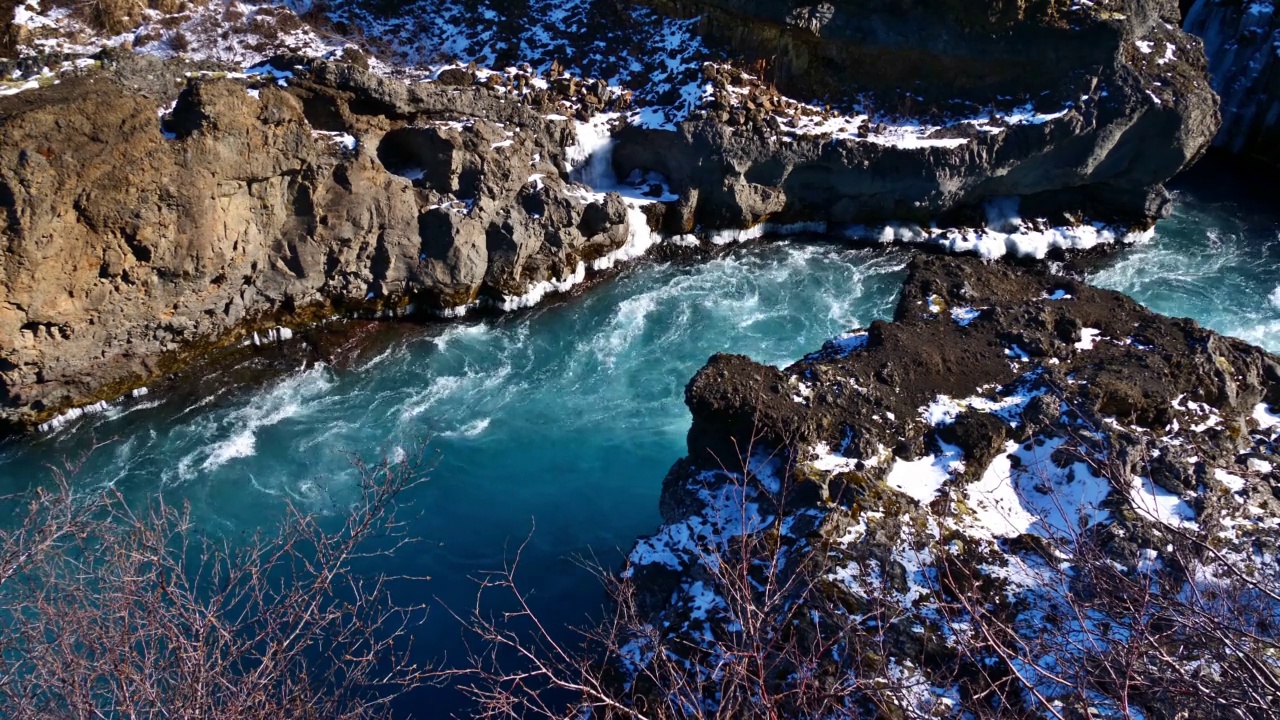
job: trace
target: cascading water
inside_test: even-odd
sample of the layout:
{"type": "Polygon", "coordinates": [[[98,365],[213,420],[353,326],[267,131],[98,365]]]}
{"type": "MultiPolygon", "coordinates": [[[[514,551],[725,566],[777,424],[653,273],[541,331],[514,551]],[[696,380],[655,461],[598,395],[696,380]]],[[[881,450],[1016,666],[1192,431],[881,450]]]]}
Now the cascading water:
{"type": "Polygon", "coordinates": [[[575,145],[567,149],[566,158],[571,179],[591,188],[595,196],[614,191],[620,194],[627,207],[628,239],[624,246],[592,262],[591,268],[598,271],[612,268],[619,263],[639,258],[665,239],[650,228],[643,207],[659,200],[671,200],[676,198],[667,196],[655,198],[643,195],[637,187],[619,182],[613,167],[613,153],[616,143],[610,132],[610,124],[618,115],[600,113],[587,122],[575,122],[577,141],[575,145]]]}
{"type": "Polygon", "coordinates": [[[1280,16],[1276,12],[1274,0],[1250,0],[1246,2],[1223,2],[1219,0],[1196,0],[1188,11],[1183,24],[1185,30],[1203,39],[1213,87],[1221,98],[1222,126],[1215,143],[1236,152],[1240,151],[1266,133],[1280,142],[1280,16]]]}
{"type": "Polygon", "coordinates": [[[574,122],[578,141],[566,151],[566,159],[572,179],[598,191],[603,192],[615,187],[618,183],[612,166],[613,152],[616,142],[610,133],[609,124],[618,116],[611,114],[598,114],[588,122],[574,122]]]}

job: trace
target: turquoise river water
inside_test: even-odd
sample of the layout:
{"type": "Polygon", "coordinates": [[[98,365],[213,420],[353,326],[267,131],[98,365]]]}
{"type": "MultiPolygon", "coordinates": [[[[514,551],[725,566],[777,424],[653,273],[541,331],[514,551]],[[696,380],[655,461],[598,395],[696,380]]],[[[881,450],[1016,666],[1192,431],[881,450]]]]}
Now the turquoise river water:
{"type": "MultiPolygon", "coordinates": [[[[535,527],[522,575],[550,623],[580,623],[600,608],[604,594],[569,558],[591,552],[606,562],[617,562],[636,537],[657,528],[660,480],[683,453],[689,417],[683,403],[683,386],[712,353],[727,350],[784,366],[819,346],[828,337],[892,314],[907,252],[852,249],[832,242],[781,242],[747,247],[707,263],[662,264],[642,261],[578,298],[509,316],[423,328],[363,364],[340,372],[323,365],[301,368],[262,387],[229,388],[198,403],[153,397],[137,408],[91,417],[57,433],[0,444],[0,493],[48,481],[47,463],[75,455],[96,440],[115,438],[92,454],[77,481],[87,486],[109,483],[138,500],[163,492],[169,500],[189,500],[196,521],[207,530],[234,533],[275,523],[286,498],[323,514],[354,494],[349,452],[371,459],[414,451],[425,439],[439,458],[427,483],[413,490],[414,532],[427,540],[399,560],[407,572],[433,577],[421,590],[433,602],[463,609],[474,595],[469,575],[500,567],[509,550],[535,527]]],[[[1184,192],[1177,216],[1161,224],[1153,244],[1127,250],[1095,269],[1093,281],[1130,294],[1157,311],[1196,318],[1210,327],[1280,352],[1280,223],[1263,209],[1236,201],[1184,192]]],[[[419,630],[418,643],[432,655],[458,656],[460,629],[446,612],[436,610],[419,630]]],[[[457,696],[441,689],[416,698],[422,716],[435,717],[456,706],[457,696]]]]}

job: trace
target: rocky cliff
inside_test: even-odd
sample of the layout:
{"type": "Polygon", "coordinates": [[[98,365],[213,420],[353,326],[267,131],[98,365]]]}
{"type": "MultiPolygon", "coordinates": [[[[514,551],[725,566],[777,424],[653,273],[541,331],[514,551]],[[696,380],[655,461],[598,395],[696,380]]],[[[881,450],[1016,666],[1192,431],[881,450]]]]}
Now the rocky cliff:
{"type": "Polygon", "coordinates": [[[935,244],[990,255],[1090,246],[1123,233],[1088,225],[1090,219],[1146,228],[1169,209],[1162,182],[1199,156],[1217,128],[1217,114],[1198,43],[1168,23],[1167,2],[1130,0],[1083,7],[995,2],[971,10],[950,2],[828,3],[808,9],[739,2],[653,4],[576,0],[540,5],[503,2],[336,3],[319,30],[281,6],[139,5],[124,16],[89,19],[75,8],[26,0],[9,10],[19,60],[7,61],[0,91],[0,234],[6,246],[0,316],[3,420],[14,427],[40,422],[64,409],[110,399],[221,345],[337,313],[459,313],[474,305],[520,308],[660,241],[651,228],[684,244],[720,244],[784,226],[935,244]],[[843,93],[819,104],[822,77],[839,78],[843,93]],[[529,61],[497,72],[484,67],[514,53],[529,61]],[[335,30],[370,38],[362,52],[335,30]],[[572,183],[571,166],[596,188],[572,183]],[[528,23],[502,22],[518,10],[528,23]]]}
{"type": "Polygon", "coordinates": [[[1216,145],[1232,152],[1257,158],[1273,165],[1280,164],[1280,19],[1271,0],[1196,0],[1187,10],[1183,29],[1203,38],[1213,86],[1222,99],[1222,128],[1215,141],[1216,145]]]}
{"type": "Polygon", "coordinates": [[[164,63],[127,58],[123,68],[0,99],[0,235],[5,240],[0,302],[4,420],[26,424],[72,404],[114,397],[213,345],[235,341],[283,322],[322,318],[335,312],[400,313],[411,303],[443,312],[484,301],[512,304],[542,284],[572,282],[585,263],[598,262],[628,242],[627,210],[619,197],[589,194],[563,180],[564,149],[575,139],[568,119],[551,120],[483,85],[408,87],[381,79],[354,65],[320,61],[268,70],[256,80],[200,75],[185,81],[164,63]]]}
{"type": "Polygon", "coordinates": [[[685,395],[693,417],[686,458],[674,465],[662,488],[662,530],[635,545],[628,569],[645,627],[663,630],[629,638],[626,671],[644,702],[667,702],[666,688],[683,688],[686,702],[719,702],[716,663],[740,649],[762,668],[768,693],[795,712],[818,706],[860,717],[1105,717],[1125,711],[1152,717],[1269,717],[1275,712],[1277,587],[1276,532],[1280,519],[1280,358],[1184,321],[1157,316],[1118,294],[1094,289],[1065,277],[968,260],[935,258],[913,260],[893,322],[849,332],[788,369],[763,366],[741,356],[715,355],[689,384],[685,395]],[[675,677],[710,677],[710,681],[649,685],[663,652],[679,658],[675,677]]]}
{"type": "Polygon", "coordinates": [[[689,221],[743,227],[774,217],[874,223],[890,219],[930,220],[1003,194],[1029,198],[1028,213],[1059,218],[1064,211],[1127,219],[1160,217],[1168,201],[1159,185],[1199,156],[1217,129],[1216,99],[1207,84],[1200,42],[1177,29],[1178,9],[1174,2],[1040,3],[873,2],[765,3],[746,0],[709,0],[702,2],[655,2],[663,11],[698,18],[707,39],[756,75],[712,68],[706,78],[707,109],[671,135],[640,131],[619,137],[618,166],[625,173],[639,167],[661,170],[679,187],[693,188],[689,221]],[[824,98],[822,109],[787,98],[824,98]],[[816,144],[793,141],[815,137],[831,141],[816,144]]]}

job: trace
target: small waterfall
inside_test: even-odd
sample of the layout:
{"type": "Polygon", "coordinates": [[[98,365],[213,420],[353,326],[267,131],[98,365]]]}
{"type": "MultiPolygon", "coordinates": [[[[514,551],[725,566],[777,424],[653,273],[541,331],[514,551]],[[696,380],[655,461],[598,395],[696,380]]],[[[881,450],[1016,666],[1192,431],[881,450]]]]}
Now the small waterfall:
{"type": "Polygon", "coordinates": [[[566,150],[566,164],[573,180],[589,187],[597,193],[620,192],[627,207],[628,240],[623,246],[591,262],[591,269],[597,271],[609,269],[619,263],[639,258],[654,246],[664,241],[663,236],[651,229],[643,207],[656,201],[656,198],[640,197],[634,188],[629,188],[620,183],[613,169],[613,152],[616,144],[608,127],[617,114],[600,114],[586,122],[574,122],[578,142],[566,150]]]}
{"type": "Polygon", "coordinates": [[[588,122],[574,122],[578,142],[566,150],[566,163],[573,179],[595,190],[603,192],[616,187],[619,183],[612,167],[613,151],[616,144],[609,130],[609,124],[617,116],[612,114],[602,114],[594,117],[588,122]]]}
{"type": "Polygon", "coordinates": [[[1184,18],[1184,30],[1203,38],[1213,87],[1221,99],[1222,126],[1214,144],[1234,152],[1241,152],[1267,135],[1273,136],[1280,131],[1280,64],[1276,61],[1280,48],[1280,18],[1276,14],[1273,0],[1227,3],[1220,0],[1196,0],[1184,18]]]}

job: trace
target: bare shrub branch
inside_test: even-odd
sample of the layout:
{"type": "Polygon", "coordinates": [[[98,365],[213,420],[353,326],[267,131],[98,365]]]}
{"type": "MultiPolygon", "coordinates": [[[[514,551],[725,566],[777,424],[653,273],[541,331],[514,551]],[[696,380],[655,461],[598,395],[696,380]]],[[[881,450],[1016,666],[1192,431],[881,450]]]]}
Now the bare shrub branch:
{"type": "Polygon", "coordinates": [[[290,505],[278,529],[233,540],[202,535],[193,525],[189,510],[158,499],[140,508],[131,507],[115,490],[84,494],[73,491],[70,472],[56,471],[53,487],[8,500],[19,520],[0,535],[0,714],[13,718],[370,718],[387,716],[390,701],[425,682],[426,669],[411,662],[408,629],[424,616],[424,605],[398,603],[389,590],[394,577],[361,574],[360,564],[391,555],[412,541],[396,514],[395,498],[424,479],[417,464],[383,462],[372,467],[358,461],[359,496],[335,518],[320,517],[290,505]]]}
{"type": "MultiPolygon", "coordinates": [[[[668,523],[669,535],[688,538],[689,564],[653,562],[614,572],[593,561],[586,564],[602,581],[610,603],[603,621],[580,630],[570,641],[540,623],[522,583],[519,550],[503,570],[480,577],[476,604],[458,617],[475,641],[464,664],[436,675],[471,696],[482,718],[819,718],[872,717],[1272,719],[1280,717],[1280,579],[1274,548],[1244,555],[1198,532],[1114,505],[1112,522],[1083,525],[1043,521],[1023,537],[980,540],[964,535],[952,494],[926,509],[876,483],[855,488],[855,496],[815,499],[804,470],[795,466],[796,448],[765,450],[758,429],[732,459],[688,482],[688,493],[703,499],[697,522],[668,523]],[[861,548],[842,543],[837,519],[864,517],[869,508],[883,518],[901,512],[892,535],[861,548]],[[1022,576],[1014,580],[991,565],[1015,562],[1022,576]],[[889,577],[907,563],[907,581],[889,577]]],[[[1046,457],[1027,507],[1055,508],[1062,518],[1073,518],[1073,500],[1054,484],[1062,462],[1082,462],[1111,491],[1109,503],[1124,503],[1135,480],[1107,433],[1083,423],[1055,444],[1063,457],[1046,457]]]]}

